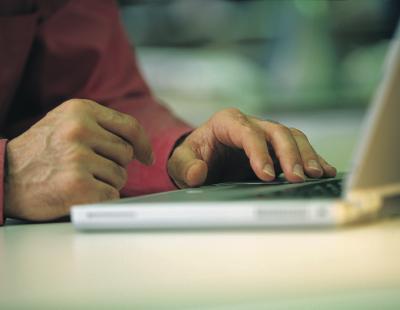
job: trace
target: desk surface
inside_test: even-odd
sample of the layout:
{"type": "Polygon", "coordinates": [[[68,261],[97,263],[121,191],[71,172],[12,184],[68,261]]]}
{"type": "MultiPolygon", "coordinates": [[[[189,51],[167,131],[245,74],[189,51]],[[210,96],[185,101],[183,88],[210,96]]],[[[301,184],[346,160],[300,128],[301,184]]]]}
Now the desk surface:
{"type": "MultiPolygon", "coordinates": [[[[270,309],[322,309],[400,309],[400,219],[372,223],[367,225],[339,230],[305,231],[253,231],[118,233],[85,234],[76,232],[69,223],[11,225],[0,228],[0,309],[17,308],[73,308],[114,309],[124,307],[131,309],[232,309],[237,310],[270,309]]],[[[359,126],[360,116],[346,114],[342,117],[333,115],[287,118],[287,123],[305,130],[322,155],[327,155],[341,170],[345,169],[359,126]]]]}
{"type": "Polygon", "coordinates": [[[325,308],[400,309],[400,219],[393,219],[340,230],[246,231],[181,232],[79,233],[68,223],[8,225],[0,229],[0,308],[7,309],[11,306],[27,308],[63,308],[78,306],[82,308],[115,308],[126,306],[131,309],[211,309],[264,309],[269,306],[274,309],[285,309],[295,305],[296,309],[325,308]]]}

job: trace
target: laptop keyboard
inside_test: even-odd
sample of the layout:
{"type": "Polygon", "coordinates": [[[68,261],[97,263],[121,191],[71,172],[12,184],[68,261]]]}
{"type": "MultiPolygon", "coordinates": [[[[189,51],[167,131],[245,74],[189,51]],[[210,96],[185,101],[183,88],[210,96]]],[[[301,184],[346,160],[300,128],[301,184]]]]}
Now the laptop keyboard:
{"type": "Polygon", "coordinates": [[[288,188],[271,192],[259,193],[257,198],[335,198],[340,197],[342,190],[342,179],[333,179],[331,180],[326,180],[326,182],[316,182],[304,183],[300,186],[296,187],[288,188]]]}

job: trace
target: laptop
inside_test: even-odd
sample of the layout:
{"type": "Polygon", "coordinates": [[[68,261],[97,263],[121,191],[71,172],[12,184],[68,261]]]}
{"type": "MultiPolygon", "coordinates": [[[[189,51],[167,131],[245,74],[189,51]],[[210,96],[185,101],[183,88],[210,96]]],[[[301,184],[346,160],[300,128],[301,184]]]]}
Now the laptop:
{"type": "Polygon", "coordinates": [[[348,175],[339,175],[333,179],[309,180],[303,183],[290,184],[281,178],[271,182],[247,182],[225,183],[149,195],[89,205],[73,206],[70,217],[76,229],[85,231],[96,230],[199,229],[249,228],[335,227],[373,220],[386,215],[400,213],[400,161],[400,38],[398,30],[392,42],[385,60],[384,74],[366,116],[360,144],[355,155],[354,166],[348,175]]]}

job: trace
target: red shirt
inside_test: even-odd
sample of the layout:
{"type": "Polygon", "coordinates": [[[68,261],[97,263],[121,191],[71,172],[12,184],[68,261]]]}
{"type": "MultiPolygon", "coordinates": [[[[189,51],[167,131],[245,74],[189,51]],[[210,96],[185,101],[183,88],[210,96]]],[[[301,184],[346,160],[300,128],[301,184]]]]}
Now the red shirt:
{"type": "Polygon", "coordinates": [[[4,162],[6,151],[6,139],[12,139],[28,129],[47,112],[66,100],[73,98],[83,98],[90,99],[114,109],[131,115],[139,121],[150,136],[156,162],[152,167],[147,167],[135,161],[128,166],[128,182],[121,192],[121,196],[130,196],[170,190],[175,188],[167,173],[167,160],[176,140],[191,129],[188,125],[176,118],[153,98],[138,69],[133,50],[128,41],[120,22],[118,7],[112,0],[1,0],[0,7],[0,136],[4,138],[0,144],[0,203],[0,224],[3,220],[4,162]]]}

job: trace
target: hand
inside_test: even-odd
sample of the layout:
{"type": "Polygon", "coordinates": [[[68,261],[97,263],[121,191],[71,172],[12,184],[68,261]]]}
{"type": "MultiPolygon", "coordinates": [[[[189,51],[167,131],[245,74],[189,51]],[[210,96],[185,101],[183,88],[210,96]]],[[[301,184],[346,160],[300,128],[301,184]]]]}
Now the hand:
{"type": "Polygon", "coordinates": [[[305,180],[306,175],[312,178],[331,177],[336,176],[336,169],[330,165],[314,151],[307,138],[300,130],[286,127],[280,124],[255,118],[245,115],[237,109],[226,109],[217,113],[204,124],[192,132],[173,152],[168,163],[168,173],[179,187],[184,188],[225,181],[237,181],[251,178],[256,176],[263,181],[271,181],[282,171],[289,182],[301,182],[305,180]]]}
{"type": "Polygon", "coordinates": [[[8,143],[7,148],[8,171],[5,184],[5,215],[9,217],[42,221],[54,219],[67,215],[72,204],[90,203],[119,198],[119,191],[125,184],[127,177],[126,166],[135,158],[145,164],[151,164],[153,160],[151,146],[142,128],[135,119],[129,116],[107,108],[89,100],[74,99],[65,102],[50,112],[46,116],[24,133],[8,143]]]}

